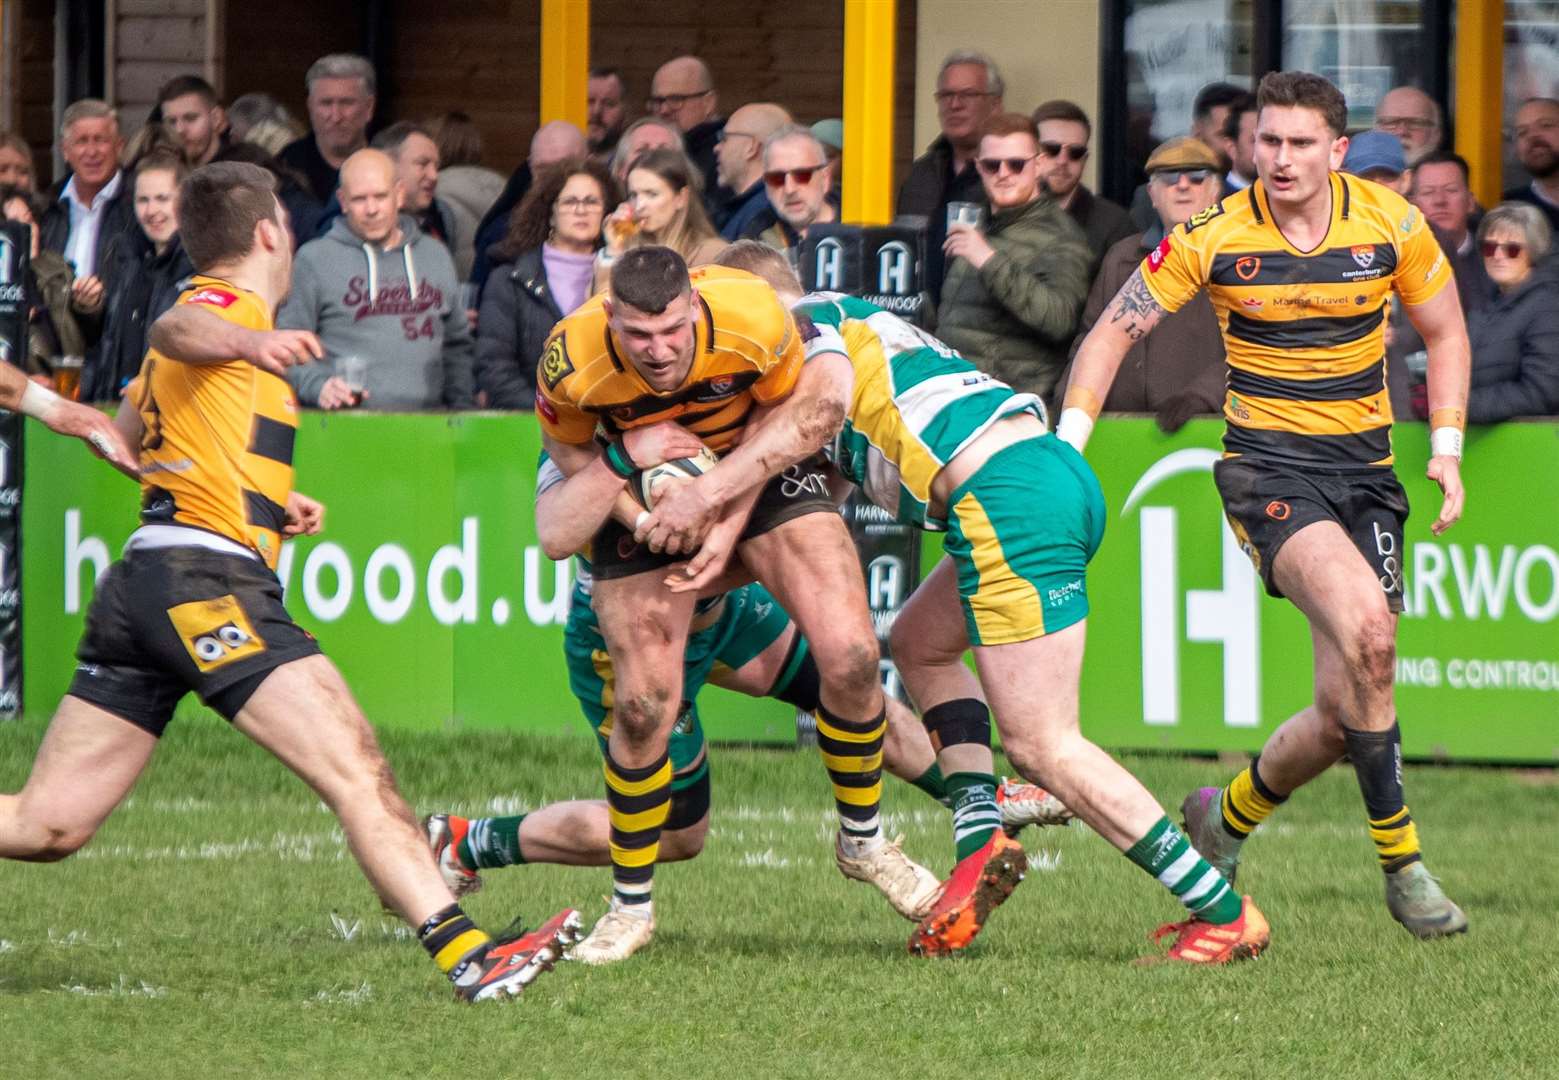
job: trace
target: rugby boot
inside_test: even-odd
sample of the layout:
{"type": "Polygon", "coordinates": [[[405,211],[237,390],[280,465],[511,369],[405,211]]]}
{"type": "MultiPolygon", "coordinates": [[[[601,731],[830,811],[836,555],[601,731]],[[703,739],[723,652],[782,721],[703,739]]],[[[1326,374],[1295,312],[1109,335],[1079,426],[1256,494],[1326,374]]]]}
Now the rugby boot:
{"type": "Polygon", "coordinates": [[[1468,920],[1459,907],[1445,895],[1438,882],[1421,862],[1415,862],[1396,872],[1385,874],[1385,892],[1387,905],[1392,917],[1417,938],[1429,939],[1467,932],[1468,920]]]}
{"type": "Polygon", "coordinates": [[[907,857],[902,850],[902,835],[890,843],[883,843],[872,853],[856,858],[845,853],[842,832],[836,840],[835,854],[837,866],[847,878],[868,883],[877,888],[899,914],[912,921],[917,921],[929,914],[942,885],[934,874],[907,857]]]}
{"type": "Polygon", "coordinates": [[[1221,806],[1222,788],[1204,787],[1191,792],[1182,803],[1182,824],[1187,837],[1198,854],[1220,873],[1232,887],[1236,879],[1240,848],[1243,841],[1234,837],[1223,827],[1221,806]]]}
{"type": "Polygon", "coordinates": [[[1001,815],[1002,826],[1008,836],[1015,838],[1024,826],[1067,825],[1075,816],[1059,799],[1041,787],[1016,779],[1002,777],[996,789],[996,802],[1001,815]]]}
{"type": "Polygon", "coordinates": [[[581,924],[580,914],[575,909],[564,909],[537,930],[527,933],[517,926],[486,945],[484,951],[465,961],[452,974],[457,999],[471,1003],[517,996],[541,974],[551,970],[567,949],[579,939],[581,924]]]}
{"type": "Polygon", "coordinates": [[[1174,961],[1196,964],[1219,965],[1257,957],[1269,946],[1270,930],[1267,922],[1250,897],[1246,895],[1243,899],[1240,917],[1232,923],[1221,925],[1194,918],[1161,926],[1149,936],[1156,943],[1173,934],[1174,940],[1164,956],[1146,958],[1138,963],[1174,961]]]}
{"type": "Polygon", "coordinates": [[[569,959],[592,965],[601,965],[619,962],[626,959],[651,941],[654,930],[653,910],[647,905],[623,905],[613,897],[608,911],[596,924],[588,936],[571,950],[569,959]]]}
{"type": "Polygon", "coordinates": [[[995,830],[985,845],[959,862],[943,887],[931,912],[917,927],[909,939],[908,947],[911,954],[924,956],[947,955],[966,948],[980,931],[993,910],[1010,896],[1023,877],[1028,863],[1021,845],[1000,830],[995,830]]]}
{"type": "Polygon", "coordinates": [[[476,871],[468,869],[458,860],[457,848],[466,837],[470,823],[468,819],[450,814],[435,813],[422,818],[422,828],[433,852],[436,864],[446,885],[457,898],[480,891],[484,883],[476,871]]]}

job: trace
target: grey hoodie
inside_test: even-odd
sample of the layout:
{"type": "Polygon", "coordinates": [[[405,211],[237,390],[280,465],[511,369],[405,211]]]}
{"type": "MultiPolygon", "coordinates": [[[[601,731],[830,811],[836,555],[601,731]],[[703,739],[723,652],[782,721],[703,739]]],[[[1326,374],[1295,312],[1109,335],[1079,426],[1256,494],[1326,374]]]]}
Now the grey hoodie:
{"type": "Polygon", "coordinates": [[[277,328],[311,330],[318,334],[326,355],[323,361],[291,368],[290,378],[303,405],[316,405],[322,385],[336,373],[340,358],[354,354],[366,359],[366,408],[378,411],[409,411],[468,408],[474,405],[473,342],[461,302],[451,253],[440,241],[422,234],[410,217],[401,215],[402,244],[388,250],[366,243],[349,230],[346,218],[337,218],[326,235],[302,245],[295,260],[292,292],[278,313],[277,328]]]}

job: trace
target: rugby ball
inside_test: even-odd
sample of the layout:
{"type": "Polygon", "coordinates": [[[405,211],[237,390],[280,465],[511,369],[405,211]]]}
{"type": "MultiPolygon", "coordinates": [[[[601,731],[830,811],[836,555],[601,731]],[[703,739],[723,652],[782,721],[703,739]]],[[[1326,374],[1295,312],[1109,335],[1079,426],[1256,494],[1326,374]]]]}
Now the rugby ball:
{"type": "Polygon", "coordinates": [[[706,473],[718,463],[716,456],[706,446],[695,456],[676,459],[639,471],[630,484],[630,489],[637,501],[647,509],[653,509],[656,497],[656,490],[667,481],[673,479],[690,479],[706,473]]]}

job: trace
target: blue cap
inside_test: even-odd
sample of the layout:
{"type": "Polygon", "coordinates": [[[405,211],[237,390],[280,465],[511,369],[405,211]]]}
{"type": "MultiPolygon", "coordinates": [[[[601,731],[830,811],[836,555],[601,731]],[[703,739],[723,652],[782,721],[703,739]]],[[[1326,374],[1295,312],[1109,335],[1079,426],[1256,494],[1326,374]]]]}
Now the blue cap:
{"type": "Polygon", "coordinates": [[[1352,137],[1341,170],[1354,175],[1359,175],[1378,170],[1400,175],[1406,170],[1406,161],[1401,142],[1395,135],[1385,131],[1369,130],[1352,137]]]}
{"type": "Polygon", "coordinates": [[[834,150],[842,151],[844,144],[844,127],[841,119],[831,118],[818,121],[811,126],[811,132],[818,140],[834,150]]]}

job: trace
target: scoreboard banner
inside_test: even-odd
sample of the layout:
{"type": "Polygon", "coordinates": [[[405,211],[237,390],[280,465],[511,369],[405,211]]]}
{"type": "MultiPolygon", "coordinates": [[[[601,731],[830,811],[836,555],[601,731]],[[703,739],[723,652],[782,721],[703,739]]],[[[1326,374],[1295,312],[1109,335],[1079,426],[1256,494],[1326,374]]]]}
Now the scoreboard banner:
{"type": "MultiPolygon", "coordinates": [[[[561,657],[571,570],[545,558],[535,537],[531,508],[539,433],[529,414],[385,415],[308,413],[302,419],[297,448],[298,488],[328,505],[325,532],[286,545],[279,567],[289,609],[340,666],[376,724],[399,727],[567,731],[579,723],[561,657]]],[[[1194,421],[1175,436],[1163,436],[1149,419],[1106,417],[1097,427],[1087,455],[1102,480],[1110,515],[1103,544],[1088,573],[1091,613],[1082,689],[1083,729],[1107,747],[1197,751],[1256,750],[1275,726],[1311,702],[1311,644],[1304,621],[1288,602],[1268,598],[1224,521],[1211,476],[1222,429],[1215,420],[1194,421]]],[[[1463,473],[1468,493],[1466,517],[1441,538],[1429,534],[1440,493],[1424,476],[1428,439],[1423,425],[1401,424],[1396,431],[1398,470],[1414,506],[1399,559],[1408,605],[1399,627],[1397,701],[1406,753],[1418,758],[1559,762],[1559,485],[1559,424],[1513,423],[1469,432],[1463,473]]],[[[91,586],[135,526],[136,488],[80,447],[29,423],[26,435],[29,482],[22,517],[26,711],[47,714],[65,690],[91,586]]],[[[797,732],[790,707],[710,689],[700,701],[706,726],[715,739],[793,743],[797,732]]],[[[911,576],[885,563],[870,584],[886,598],[911,576]]],[[[928,533],[922,548],[925,567],[940,555],[939,537],[928,533]]]]}

